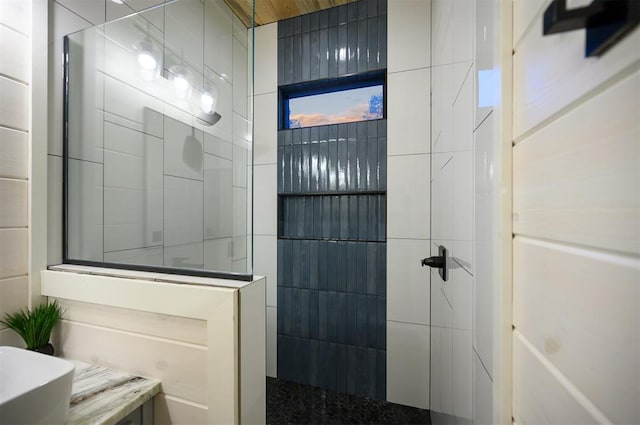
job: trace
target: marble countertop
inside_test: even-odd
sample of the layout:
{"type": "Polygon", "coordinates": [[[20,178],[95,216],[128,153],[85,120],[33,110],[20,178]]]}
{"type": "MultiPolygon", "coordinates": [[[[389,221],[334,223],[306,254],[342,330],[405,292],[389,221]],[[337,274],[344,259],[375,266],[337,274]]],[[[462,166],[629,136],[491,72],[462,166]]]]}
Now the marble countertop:
{"type": "Polygon", "coordinates": [[[86,425],[90,424],[111,425],[115,424],[137,408],[157,394],[160,390],[160,381],[146,378],[96,365],[91,365],[80,361],[70,360],[75,366],[70,405],[67,421],[67,425],[86,425]]]}

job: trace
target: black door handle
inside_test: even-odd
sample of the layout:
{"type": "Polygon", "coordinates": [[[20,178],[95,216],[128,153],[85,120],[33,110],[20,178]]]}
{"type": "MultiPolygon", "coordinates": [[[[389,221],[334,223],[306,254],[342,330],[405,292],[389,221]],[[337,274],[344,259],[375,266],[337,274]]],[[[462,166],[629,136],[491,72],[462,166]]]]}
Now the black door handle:
{"type": "Polygon", "coordinates": [[[442,256],[432,256],[434,257],[425,258],[421,260],[421,263],[422,267],[427,266],[434,268],[444,268],[445,266],[445,258],[442,256]]]}
{"type": "Polygon", "coordinates": [[[427,266],[439,269],[439,273],[443,280],[446,281],[448,280],[448,263],[447,265],[448,250],[443,246],[439,246],[438,251],[439,256],[434,256],[422,259],[421,264],[422,267],[427,266]]]}

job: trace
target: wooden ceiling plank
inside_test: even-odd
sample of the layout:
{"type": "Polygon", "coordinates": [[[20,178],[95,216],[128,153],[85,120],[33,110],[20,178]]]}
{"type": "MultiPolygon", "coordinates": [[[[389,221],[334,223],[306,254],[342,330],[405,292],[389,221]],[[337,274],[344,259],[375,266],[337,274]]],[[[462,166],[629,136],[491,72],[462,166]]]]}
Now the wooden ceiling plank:
{"type": "MultiPolygon", "coordinates": [[[[349,3],[357,0],[256,0],[255,21],[256,26],[264,25],[281,20],[290,18],[349,3]]],[[[225,0],[225,2],[247,27],[251,27],[252,0],[225,0]]]]}

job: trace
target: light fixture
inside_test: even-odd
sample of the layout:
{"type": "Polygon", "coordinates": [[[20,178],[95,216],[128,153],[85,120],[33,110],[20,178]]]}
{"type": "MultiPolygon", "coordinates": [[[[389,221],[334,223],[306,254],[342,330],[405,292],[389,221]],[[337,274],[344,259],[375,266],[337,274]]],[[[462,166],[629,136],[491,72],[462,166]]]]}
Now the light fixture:
{"type": "Polygon", "coordinates": [[[147,70],[152,70],[156,68],[157,67],[157,63],[155,58],[150,54],[146,52],[142,52],[138,54],[138,62],[141,67],[147,70]]]}
{"type": "Polygon", "coordinates": [[[175,94],[178,99],[186,99],[189,97],[191,90],[190,80],[189,75],[190,75],[189,71],[185,66],[181,65],[174,65],[169,68],[169,80],[173,83],[175,94]]]}
{"type": "Polygon", "coordinates": [[[145,80],[150,80],[158,76],[160,67],[159,64],[161,56],[160,51],[156,45],[147,38],[143,39],[134,44],[134,50],[137,54],[137,62],[140,67],[141,74],[145,80]]]}
{"type": "Polygon", "coordinates": [[[122,0],[110,0],[114,3],[118,4],[122,4],[125,2],[122,0]]]}
{"type": "Polygon", "coordinates": [[[203,112],[207,114],[214,113],[217,105],[217,100],[218,96],[217,89],[213,86],[202,93],[200,99],[200,106],[203,112]]]}

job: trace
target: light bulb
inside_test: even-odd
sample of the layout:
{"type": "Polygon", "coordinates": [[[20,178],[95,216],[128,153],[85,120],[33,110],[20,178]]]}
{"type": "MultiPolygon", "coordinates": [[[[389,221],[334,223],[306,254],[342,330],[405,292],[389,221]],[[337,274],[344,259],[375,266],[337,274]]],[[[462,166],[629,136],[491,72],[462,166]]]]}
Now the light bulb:
{"type": "Polygon", "coordinates": [[[214,100],[212,96],[208,93],[203,93],[201,96],[201,108],[203,112],[208,114],[212,112],[213,110],[214,100]]]}
{"type": "Polygon", "coordinates": [[[176,76],[173,81],[175,87],[177,91],[183,92],[187,90],[189,87],[189,82],[182,76],[176,76]]]}
{"type": "Polygon", "coordinates": [[[139,64],[143,69],[150,70],[150,71],[155,69],[157,65],[157,61],[156,60],[149,52],[144,51],[138,54],[138,62],[139,64]]]}

